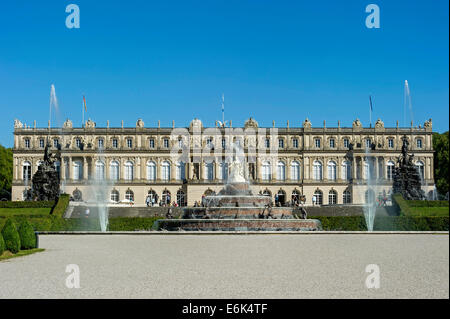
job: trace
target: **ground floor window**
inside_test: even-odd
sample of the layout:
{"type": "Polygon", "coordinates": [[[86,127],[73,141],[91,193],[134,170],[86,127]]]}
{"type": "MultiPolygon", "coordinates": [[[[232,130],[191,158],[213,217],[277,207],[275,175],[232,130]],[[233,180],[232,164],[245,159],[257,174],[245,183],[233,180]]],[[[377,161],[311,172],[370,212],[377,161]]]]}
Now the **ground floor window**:
{"type": "Polygon", "coordinates": [[[346,204],[351,204],[351,194],[349,190],[345,190],[343,193],[343,203],[346,204]]]}
{"type": "Polygon", "coordinates": [[[337,204],[337,192],[334,190],[330,190],[329,195],[329,196],[328,200],[330,205],[334,205],[337,204]]]}
{"type": "Polygon", "coordinates": [[[119,192],[116,190],[112,190],[110,196],[110,200],[113,202],[119,202],[119,192]]]}
{"type": "Polygon", "coordinates": [[[127,190],[125,194],[125,199],[128,201],[133,202],[134,200],[134,192],[131,190],[127,190]]]}

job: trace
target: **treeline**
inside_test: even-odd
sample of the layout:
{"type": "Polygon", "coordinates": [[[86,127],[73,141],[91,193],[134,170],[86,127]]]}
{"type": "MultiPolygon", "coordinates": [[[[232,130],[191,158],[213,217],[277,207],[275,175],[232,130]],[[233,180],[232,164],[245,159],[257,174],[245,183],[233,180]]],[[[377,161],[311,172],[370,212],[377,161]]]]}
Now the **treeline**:
{"type": "Polygon", "coordinates": [[[437,190],[439,194],[444,195],[449,191],[449,131],[442,133],[433,133],[433,149],[435,150],[434,159],[434,174],[436,186],[437,190]]]}
{"type": "Polygon", "coordinates": [[[11,193],[12,180],[13,170],[13,156],[11,148],[6,148],[0,145],[0,199],[7,198],[5,199],[10,199],[11,193]]]}

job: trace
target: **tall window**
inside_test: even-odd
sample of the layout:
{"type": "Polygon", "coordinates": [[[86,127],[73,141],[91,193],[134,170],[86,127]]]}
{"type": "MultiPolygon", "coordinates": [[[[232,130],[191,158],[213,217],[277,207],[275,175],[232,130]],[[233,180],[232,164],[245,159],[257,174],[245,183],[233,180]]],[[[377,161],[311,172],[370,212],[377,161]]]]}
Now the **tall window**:
{"type": "Polygon", "coordinates": [[[348,138],[344,138],[343,141],[344,148],[349,148],[350,143],[348,138]]]}
{"type": "Polygon", "coordinates": [[[220,177],[218,177],[222,180],[226,180],[228,177],[228,163],[224,162],[220,162],[219,167],[220,177]]]}
{"type": "Polygon", "coordinates": [[[23,163],[23,180],[26,181],[31,181],[31,163],[27,161],[23,163]]]}
{"type": "Polygon", "coordinates": [[[367,180],[371,178],[370,166],[369,162],[365,161],[364,164],[364,178],[367,180]]]}
{"type": "Polygon", "coordinates": [[[313,179],[316,180],[322,180],[322,163],[319,161],[314,161],[313,164],[313,179]]]}
{"type": "Polygon", "coordinates": [[[184,180],[185,178],[185,163],[183,162],[177,162],[176,167],[176,179],[179,180],[184,180]]]}
{"type": "Polygon", "coordinates": [[[103,149],[104,147],[104,141],[101,137],[99,140],[98,138],[98,147],[99,149],[103,149]]]}
{"type": "Polygon", "coordinates": [[[75,180],[79,180],[83,179],[83,163],[82,165],[81,161],[73,161],[73,179],[75,180]]]}
{"type": "Polygon", "coordinates": [[[155,140],[154,139],[150,139],[149,142],[149,148],[153,148],[151,149],[155,148],[155,140]]]}
{"type": "Polygon", "coordinates": [[[39,146],[40,148],[44,148],[45,147],[44,143],[44,139],[39,139],[39,146]]]}
{"type": "Polygon", "coordinates": [[[119,163],[116,161],[112,161],[110,164],[110,179],[116,181],[119,179],[119,163]]]}
{"type": "Polygon", "coordinates": [[[155,181],[156,179],[156,163],[152,161],[148,161],[146,166],[147,172],[147,180],[151,181],[155,181]]]}
{"type": "Polygon", "coordinates": [[[334,161],[330,161],[327,166],[328,170],[328,180],[336,180],[336,163],[334,161]]]}
{"type": "Polygon", "coordinates": [[[133,146],[133,142],[131,138],[127,138],[126,143],[127,141],[127,146],[128,148],[132,148],[133,146]]]}
{"type": "Polygon", "coordinates": [[[222,143],[221,141],[222,145],[222,148],[225,149],[226,145],[226,139],[224,138],[222,138],[222,143]]]}
{"type": "Polygon", "coordinates": [[[323,203],[323,198],[322,191],[318,190],[317,189],[314,193],[314,195],[316,199],[316,204],[318,205],[322,205],[323,203]]]}
{"type": "Polygon", "coordinates": [[[387,178],[388,180],[392,180],[393,178],[394,173],[394,169],[395,165],[393,161],[388,161],[386,168],[387,166],[387,178]]]}
{"type": "Polygon", "coordinates": [[[416,144],[418,149],[419,147],[419,149],[422,148],[422,139],[417,139],[416,144]]]}
{"type": "Polygon", "coordinates": [[[280,138],[278,141],[279,143],[279,148],[284,148],[284,140],[280,138]]]}
{"type": "Polygon", "coordinates": [[[179,148],[183,148],[184,144],[183,138],[182,140],[181,137],[178,141],[178,146],[179,148]]]}
{"type": "Polygon", "coordinates": [[[125,161],[125,180],[133,180],[134,176],[134,167],[132,162],[131,161],[127,161],[126,163],[125,161]]]}
{"type": "Polygon", "coordinates": [[[351,204],[351,194],[349,190],[345,190],[343,193],[343,203],[346,204],[351,204]]]}
{"type": "Polygon", "coordinates": [[[285,163],[281,161],[280,160],[277,164],[277,180],[282,181],[284,181],[286,176],[285,168],[285,163]]]}
{"type": "Polygon", "coordinates": [[[416,161],[416,167],[419,173],[421,179],[423,180],[424,178],[424,163],[422,161],[418,161],[417,163],[416,161]]]}
{"type": "Polygon", "coordinates": [[[75,143],[77,148],[81,148],[81,139],[80,138],[76,138],[75,143]]]}
{"type": "Polygon", "coordinates": [[[206,179],[211,181],[212,180],[214,179],[214,163],[212,162],[208,163],[205,163],[206,177],[206,179]]]}
{"type": "Polygon", "coordinates": [[[176,198],[178,206],[183,207],[181,206],[186,206],[186,197],[185,193],[181,190],[178,190],[176,196],[178,198],[176,198]]]}
{"type": "Polygon", "coordinates": [[[54,148],[58,148],[59,146],[59,139],[54,139],[53,142],[53,146],[54,148]]]}
{"type": "Polygon", "coordinates": [[[330,139],[329,142],[330,148],[335,148],[335,140],[334,139],[330,139]]]}
{"type": "Polygon", "coordinates": [[[116,190],[112,190],[110,196],[110,200],[113,202],[119,202],[119,192],[116,190]]]}
{"type": "Polygon", "coordinates": [[[118,148],[118,139],[114,138],[112,141],[112,147],[114,148],[118,148]]]}
{"type": "Polygon", "coordinates": [[[271,178],[272,173],[271,170],[271,163],[268,161],[266,161],[262,163],[262,179],[267,181],[272,179],[271,178]]]}
{"type": "Polygon", "coordinates": [[[165,148],[169,148],[169,139],[165,138],[163,141],[163,147],[165,148]]]}
{"type": "Polygon", "coordinates": [[[101,161],[97,161],[95,165],[95,176],[96,180],[104,180],[105,178],[105,164],[101,161]]]}
{"type": "Polygon", "coordinates": [[[27,138],[24,140],[25,144],[25,148],[30,148],[30,140],[31,139],[27,138]]]}
{"type": "Polygon", "coordinates": [[[388,141],[388,148],[392,148],[390,149],[394,148],[394,140],[393,138],[389,138],[388,141]]]}
{"type": "Polygon", "coordinates": [[[328,203],[331,205],[335,205],[337,202],[337,192],[334,190],[330,190],[329,193],[328,199],[328,203]]]}
{"type": "Polygon", "coordinates": [[[291,162],[291,180],[297,181],[300,180],[300,166],[299,162],[295,161],[291,162]]]}
{"type": "Polygon", "coordinates": [[[369,138],[368,137],[365,141],[366,148],[371,148],[371,139],[369,138]]]}
{"type": "Polygon", "coordinates": [[[314,138],[315,146],[316,148],[320,148],[321,143],[320,145],[320,140],[321,139],[317,138],[315,140],[314,138]]]}
{"type": "Polygon", "coordinates": [[[166,180],[164,181],[170,180],[170,163],[167,161],[163,161],[161,165],[161,176],[162,180],[166,180]]]}
{"type": "Polygon", "coordinates": [[[298,139],[294,138],[296,139],[293,139],[293,148],[298,148],[298,139]]]}
{"type": "Polygon", "coordinates": [[[265,139],[265,145],[264,143],[265,147],[266,148],[270,148],[270,139],[268,138],[265,139]]]}
{"type": "Polygon", "coordinates": [[[134,192],[131,190],[127,190],[125,194],[125,199],[128,201],[134,201],[134,192]]]}
{"type": "Polygon", "coordinates": [[[213,146],[212,140],[213,141],[211,137],[209,137],[206,139],[206,143],[207,147],[212,148],[213,146]]]}
{"type": "Polygon", "coordinates": [[[342,179],[347,180],[347,181],[351,179],[352,173],[351,162],[349,161],[344,161],[342,165],[342,179]]]}

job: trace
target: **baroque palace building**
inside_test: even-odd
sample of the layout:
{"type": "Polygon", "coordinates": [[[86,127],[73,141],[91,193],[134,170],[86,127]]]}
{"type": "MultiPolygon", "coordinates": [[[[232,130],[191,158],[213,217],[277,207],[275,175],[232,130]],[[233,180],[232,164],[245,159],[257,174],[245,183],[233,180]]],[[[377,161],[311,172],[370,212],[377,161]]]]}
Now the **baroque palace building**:
{"type": "Polygon", "coordinates": [[[73,127],[71,120],[66,120],[62,128],[41,128],[26,126],[16,119],[14,125],[13,172],[12,200],[23,200],[25,191],[42,160],[47,141],[53,151],[60,150],[61,162],[57,162],[63,192],[73,195],[74,200],[88,200],[92,198],[92,183],[101,180],[107,185],[111,203],[132,201],[136,204],[144,205],[149,194],[157,202],[164,201],[177,202],[180,206],[192,205],[197,201],[201,201],[202,195],[221,191],[228,174],[226,150],[232,142],[242,145],[247,164],[247,171],[253,192],[268,195],[284,205],[304,194],[306,198],[306,205],[312,205],[314,194],[318,205],[348,204],[364,204],[369,196],[389,195],[392,187],[393,170],[400,153],[404,137],[409,141],[409,152],[415,155],[414,160],[422,177],[425,193],[431,191],[434,185],[433,169],[432,122],[430,118],[423,126],[406,128],[400,127],[387,128],[379,118],[373,127],[363,127],[357,118],[350,127],[326,127],[325,121],[322,127],[313,127],[307,118],[301,127],[281,127],[261,128],[255,120],[250,117],[243,127],[217,127],[205,128],[200,120],[195,119],[186,128],[164,127],[144,127],[144,123],[140,118],[133,127],[116,127],[98,127],[89,119],[82,128],[73,127]],[[185,158],[177,157],[180,153],[186,154],[185,158]],[[369,190],[368,184],[373,185],[369,190]]]}

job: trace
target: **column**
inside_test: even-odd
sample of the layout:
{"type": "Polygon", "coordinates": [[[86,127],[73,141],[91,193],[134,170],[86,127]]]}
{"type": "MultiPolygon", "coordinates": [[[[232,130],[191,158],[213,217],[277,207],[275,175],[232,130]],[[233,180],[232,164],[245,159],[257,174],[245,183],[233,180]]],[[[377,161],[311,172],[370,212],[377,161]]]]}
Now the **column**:
{"type": "Polygon", "coordinates": [[[286,160],[286,167],[285,165],[286,173],[285,171],[286,175],[286,180],[289,181],[291,180],[291,168],[290,170],[291,164],[291,160],[287,159],[289,160],[286,160]]]}
{"type": "Polygon", "coordinates": [[[378,157],[375,157],[374,162],[376,175],[376,179],[379,179],[379,162],[378,157]]]}
{"type": "Polygon", "coordinates": [[[158,158],[156,162],[157,167],[156,168],[156,179],[157,181],[161,181],[161,161],[159,157],[158,158]]]}
{"type": "Polygon", "coordinates": [[[65,157],[61,157],[60,166],[60,179],[62,180],[66,180],[66,166],[65,161],[66,163],[65,157]]]}
{"type": "Polygon", "coordinates": [[[69,164],[68,163],[69,168],[68,166],[69,172],[69,180],[73,180],[73,169],[72,160],[72,156],[69,156],[68,160],[69,164]]]}
{"type": "Polygon", "coordinates": [[[353,175],[352,173],[353,177],[352,175],[353,180],[356,180],[358,178],[357,171],[357,158],[355,157],[353,157],[352,165],[353,171],[353,175]]]}
{"type": "Polygon", "coordinates": [[[84,180],[88,180],[88,170],[87,159],[84,155],[83,160],[83,178],[84,180]]]}
{"type": "Polygon", "coordinates": [[[140,176],[141,180],[145,180],[146,178],[146,169],[147,159],[146,157],[142,157],[140,158],[141,170],[141,174],[140,176]]]}
{"type": "Polygon", "coordinates": [[[219,166],[217,161],[215,161],[213,162],[214,168],[214,180],[217,181],[218,181],[219,173],[219,166]]]}
{"type": "MultiPolygon", "coordinates": [[[[108,180],[110,179],[110,162],[108,158],[106,157],[104,158],[105,164],[105,179],[108,180]]],[[[106,141],[105,142],[106,144],[106,141]]]]}

